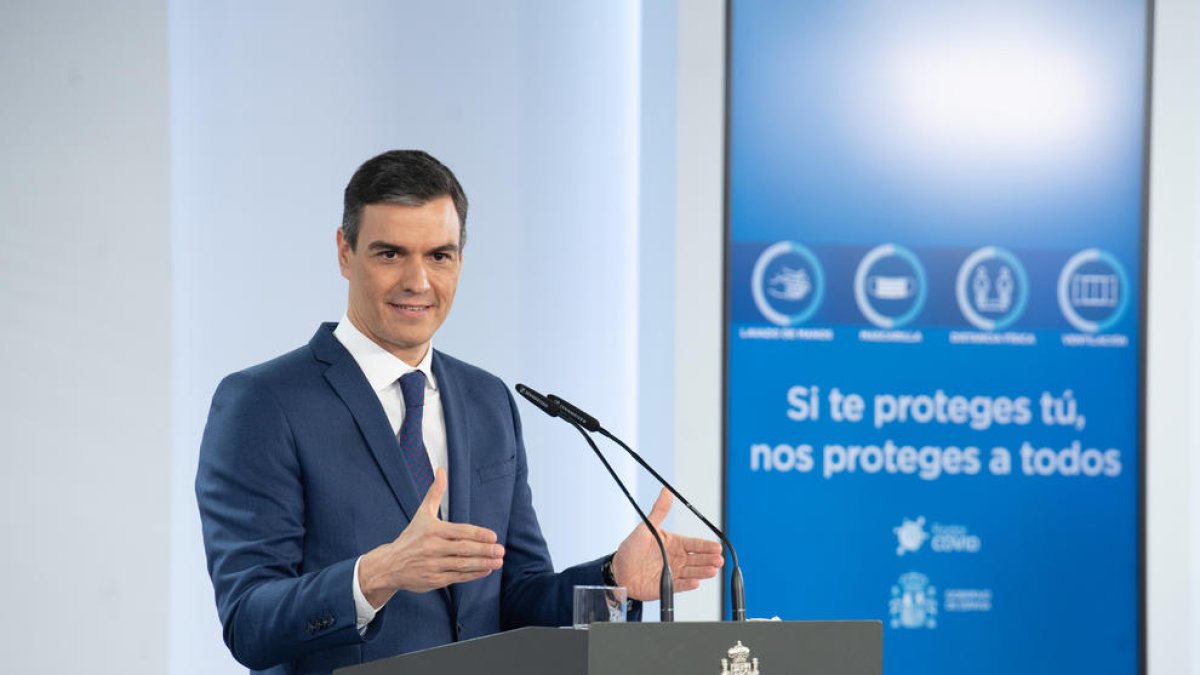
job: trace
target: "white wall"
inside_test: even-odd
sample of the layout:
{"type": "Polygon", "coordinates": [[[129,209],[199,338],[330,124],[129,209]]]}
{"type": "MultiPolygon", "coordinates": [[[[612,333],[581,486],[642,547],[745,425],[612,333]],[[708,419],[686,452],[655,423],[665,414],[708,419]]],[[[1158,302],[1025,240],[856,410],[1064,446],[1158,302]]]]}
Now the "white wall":
{"type": "Polygon", "coordinates": [[[1149,271],[1147,405],[1147,604],[1149,671],[1154,674],[1179,673],[1200,674],[1200,579],[1196,574],[1200,561],[1200,425],[1200,276],[1196,260],[1200,258],[1200,164],[1200,6],[1188,0],[1158,0],[1157,4],[1153,97],[1149,271]]]}
{"type": "MultiPolygon", "coordinates": [[[[175,674],[239,672],[222,646],[203,559],[192,484],[199,440],[211,393],[221,376],[305,343],[320,321],[340,319],[346,287],[335,265],[334,232],[340,220],[341,189],[359,163],[386,148],[424,147],[455,170],[471,199],[463,273],[454,312],[435,340],[436,347],[493,371],[506,380],[561,394],[595,413],[610,429],[632,441],[644,433],[661,438],[653,418],[639,425],[640,345],[671,329],[671,316],[641,312],[641,213],[656,214],[673,205],[673,177],[659,169],[647,182],[668,189],[641,195],[641,6],[638,2],[568,3],[545,0],[516,3],[297,3],[172,2],[170,22],[171,53],[173,408],[171,670],[175,674]]],[[[563,567],[611,552],[633,526],[634,516],[574,430],[525,406],[525,430],[536,506],[556,564],[563,567]]],[[[643,492],[627,458],[612,457],[637,492],[643,492]]],[[[671,79],[672,60],[657,65],[656,77],[671,79]]],[[[673,31],[673,25],[655,19],[656,30],[673,31]]]]}
{"type": "Polygon", "coordinates": [[[0,571],[5,609],[0,618],[0,670],[12,673],[161,673],[166,671],[167,525],[169,446],[168,243],[166,9],[163,1],[35,2],[0,2],[0,293],[0,373],[0,428],[3,432],[0,484],[0,571]]]}
{"type": "MultiPolygon", "coordinates": [[[[674,307],[675,331],[674,468],[681,492],[716,524],[722,526],[722,334],[724,330],[721,299],[723,291],[724,153],[725,3],[721,0],[689,0],[678,3],[678,34],[676,160],[675,288],[674,307]]],[[[677,600],[679,614],[714,620],[720,616],[720,589],[711,584],[677,600]]],[[[705,536],[703,528],[692,520],[675,518],[680,530],[694,536],[705,536]]],[[[756,586],[747,580],[747,604],[751,603],[756,586]]]]}

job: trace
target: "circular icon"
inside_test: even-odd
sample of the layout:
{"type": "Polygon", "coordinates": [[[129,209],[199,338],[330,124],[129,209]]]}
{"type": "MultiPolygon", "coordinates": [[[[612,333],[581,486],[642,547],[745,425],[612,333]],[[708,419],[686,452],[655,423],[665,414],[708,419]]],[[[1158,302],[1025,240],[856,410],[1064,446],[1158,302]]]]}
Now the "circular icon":
{"type": "Polygon", "coordinates": [[[1129,281],[1124,268],[1114,256],[1097,248],[1089,248],[1077,253],[1068,260],[1060,274],[1057,291],[1059,306],[1065,318],[1072,326],[1081,331],[1091,333],[1107,331],[1121,318],[1128,304],[1129,281]]]}
{"type": "Polygon", "coordinates": [[[982,330],[992,331],[1007,328],[1023,313],[1028,297],[1029,289],[1026,271],[1018,259],[1009,251],[999,247],[989,246],[974,251],[964,262],[959,270],[956,283],[956,298],[964,317],[973,325],[982,330]]]}
{"type": "Polygon", "coordinates": [[[818,309],[824,293],[824,276],[819,261],[809,249],[794,242],[782,241],[767,248],[759,257],[753,269],[751,284],[754,301],[761,314],[771,322],[781,326],[793,326],[807,321],[818,309]]]}
{"type": "Polygon", "coordinates": [[[887,329],[899,328],[910,322],[919,314],[926,300],[927,286],[924,269],[917,257],[908,249],[896,244],[883,244],[869,251],[859,264],[854,281],[855,300],[863,315],[876,326],[887,329]]]}

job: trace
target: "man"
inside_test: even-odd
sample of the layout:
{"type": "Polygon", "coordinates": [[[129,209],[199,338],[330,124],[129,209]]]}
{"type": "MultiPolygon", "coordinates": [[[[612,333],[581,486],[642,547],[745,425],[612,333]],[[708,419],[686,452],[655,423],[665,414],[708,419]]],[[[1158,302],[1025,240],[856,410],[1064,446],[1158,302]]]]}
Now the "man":
{"type": "MultiPolygon", "coordinates": [[[[431,339],[450,311],[463,258],[467,199],[453,173],[434,158],[420,151],[392,151],[365,162],[346,186],[342,227],[337,232],[338,261],[349,288],[347,313],[339,324],[324,324],[306,346],[224,379],[214,397],[201,448],[196,487],[209,566],[226,643],[238,661],[260,673],[315,673],[520,626],[570,624],[573,585],[623,584],[635,601],[657,599],[660,554],[649,531],[641,525],[609,556],[555,573],[533,509],[519,417],[513,398],[498,377],[432,349],[431,339]]],[[[716,574],[723,561],[718,543],[664,533],[678,590],[689,590],[716,574]]],[[[653,523],[661,524],[671,505],[665,490],[650,512],[653,523]]]]}

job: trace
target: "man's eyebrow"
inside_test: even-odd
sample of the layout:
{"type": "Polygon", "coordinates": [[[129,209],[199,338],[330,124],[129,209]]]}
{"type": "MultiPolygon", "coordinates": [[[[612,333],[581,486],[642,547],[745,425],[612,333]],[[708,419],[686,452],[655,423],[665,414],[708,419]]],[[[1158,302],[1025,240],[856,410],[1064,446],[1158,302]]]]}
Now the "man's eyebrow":
{"type": "MultiPolygon", "coordinates": [[[[367,249],[373,251],[392,251],[407,252],[410,250],[405,246],[384,241],[378,240],[370,242],[367,246],[367,249]]],[[[461,248],[458,244],[451,243],[447,243],[429,250],[429,253],[434,253],[459,252],[461,248]]]]}
{"type": "Polygon", "coordinates": [[[405,250],[405,247],[387,242],[377,240],[369,243],[367,247],[370,250],[394,250],[398,251],[405,250]]]}

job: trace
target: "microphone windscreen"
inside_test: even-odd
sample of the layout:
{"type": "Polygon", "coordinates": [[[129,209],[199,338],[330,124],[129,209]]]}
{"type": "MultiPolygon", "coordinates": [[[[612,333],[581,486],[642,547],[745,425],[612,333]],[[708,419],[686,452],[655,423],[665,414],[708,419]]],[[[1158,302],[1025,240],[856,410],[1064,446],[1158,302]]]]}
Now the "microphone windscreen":
{"type": "Polygon", "coordinates": [[[519,394],[547,414],[553,417],[559,416],[560,411],[558,403],[550,399],[533,389],[523,384],[518,383],[515,388],[519,394]]]}

